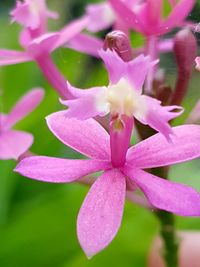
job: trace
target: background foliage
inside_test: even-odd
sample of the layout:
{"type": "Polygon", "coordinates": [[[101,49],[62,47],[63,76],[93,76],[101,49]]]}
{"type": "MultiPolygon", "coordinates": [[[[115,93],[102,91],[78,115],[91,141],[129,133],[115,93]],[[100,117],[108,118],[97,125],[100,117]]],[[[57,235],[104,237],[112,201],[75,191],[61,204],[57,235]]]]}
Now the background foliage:
{"type": "MultiPolygon", "coordinates": [[[[76,235],[76,219],[79,208],[89,188],[76,184],[65,185],[40,183],[20,176],[12,171],[16,163],[12,161],[0,161],[0,267],[74,267],[79,266],[83,267],[122,266],[126,267],[133,266],[141,267],[145,266],[149,248],[152,240],[159,230],[159,226],[153,212],[129,203],[126,206],[122,226],[117,236],[110,246],[91,260],[87,260],[78,243],[76,235]]],[[[1,112],[8,112],[11,107],[20,96],[33,87],[42,86],[46,91],[45,99],[38,109],[17,125],[19,129],[28,131],[33,133],[35,137],[35,142],[32,148],[33,152],[44,155],[74,158],[79,156],[59,142],[48,129],[44,119],[46,115],[63,108],[59,103],[57,95],[45,80],[34,63],[27,63],[18,65],[0,68],[0,93],[1,112]]],[[[106,72],[99,61],[68,49],[60,49],[53,55],[58,66],[68,79],[77,86],[86,87],[96,84],[104,84],[107,80],[106,72]]],[[[20,28],[15,24],[10,25],[8,13],[15,1],[0,1],[0,47],[19,49],[19,44],[17,39],[20,28]]],[[[56,1],[52,0],[47,3],[61,14],[61,20],[51,23],[50,28],[55,29],[83,13],[84,7],[89,0],[76,0],[56,1]]],[[[171,179],[195,186],[200,190],[200,165],[198,160],[192,162],[175,166],[171,170],[171,179]]],[[[200,80],[200,74],[194,72],[187,97],[184,103],[187,112],[176,123],[183,122],[189,111],[200,96],[199,84],[200,80]]],[[[176,70],[173,56],[169,54],[162,57],[161,63],[166,70],[168,82],[174,84],[176,70]]],[[[200,230],[200,218],[185,218],[177,217],[177,228],[183,230],[187,229],[200,230]]],[[[190,17],[197,22],[200,17],[200,9],[198,4],[190,17]]],[[[142,39],[137,35],[133,35],[134,45],[137,45],[137,40],[142,39]]]]}

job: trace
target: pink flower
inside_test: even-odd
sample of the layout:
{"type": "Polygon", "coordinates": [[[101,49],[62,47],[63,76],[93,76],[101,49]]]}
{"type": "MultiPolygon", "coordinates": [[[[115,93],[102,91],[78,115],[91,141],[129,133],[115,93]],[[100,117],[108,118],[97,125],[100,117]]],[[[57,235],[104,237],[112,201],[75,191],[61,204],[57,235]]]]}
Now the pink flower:
{"type": "Polygon", "coordinates": [[[11,129],[15,124],[25,117],[36,108],[41,101],[43,97],[44,93],[42,89],[34,89],[24,96],[13,108],[10,113],[6,115],[1,113],[0,114],[0,159],[2,160],[13,159],[17,159],[24,153],[29,149],[33,142],[33,136],[28,133],[11,129]]]}
{"type": "Polygon", "coordinates": [[[125,115],[129,117],[133,116],[143,124],[147,124],[154,129],[164,134],[168,140],[172,131],[168,123],[168,121],[180,115],[184,110],[178,106],[161,106],[161,102],[149,96],[142,95],[142,88],[145,79],[149,71],[156,62],[151,62],[149,57],[141,55],[129,62],[124,62],[116,53],[109,50],[105,51],[101,50],[100,55],[104,62],[108,71],[110,81],[108,86],[96,87],[85,90],[81,90],[68,85],[70,92],[77,98],[72,100],[61,101],[64,105],[68,106],[68,110],[66,112],[66,116],[76,118],[82,120],[97,116],[97,115],[104,116],[109,113],[115,117],[116,115],[121,116],[125,115]],[[176,108],[180,112],[173,112],[176,108]]]}
{"type": "Polygon", "coordinates": [[[47,19],[49,18],[56,19],[58,18],[58,14],[55,12],[49,11],[46,6],[45,0],[26,0],[22,1],[16,1],[16,8],[11,11],[12,21],[12,22],[16,22],[20,24],[26,28],[29,28],[37,32],[37,34],[41,34],[46,32],[47,23],[47,19]]]}
{"type": "Polygon", "coordinates": [[[92,119],[82,121],[75,119],[66,118],[64,110],[53,114],[47,117],[47,123],[49,128],[58,139],[66,145],[81,153],[90,159],[77,160],[56,158],[44,156],[36,156],[23,159],[17,166],[15,170],[19,173],[30,178],[46,182],[61,183],[66,183],[75,181],[88,174],[103,171],[99,178],[93,184],[83,203],[78,216],[77,227],[78,238],[83,249],[89,258],[91,257],[106,247],[114,238],[121,224],[124,206],[126,190],[126,184],[131,180],[145,195],[152,206],[164,210],[183,216],[200,216],[200,194],[191,187],[165,180],[142,170],[145,169],[166,166],[190,160],[200,156],[200,127],[195,125],[185,125],[172,128],[175,134],[172,138],[172,143],[170,143],[159,133],[145,140],[130,148],[124,142],[125,148],[123,155],[118,150],[118,139],[123,139],[126,134],[126,143],[130,143],[130,137],[132,128],[131,121],[129,124],[130,128],[122,128],[110,137],[103,127],[92,119]],[[120,154],[122,157],[120,161],[120,154]]]}
{"type": "Polygon", "coordinates": [[[108,0],[113,9],[116,13],[124,22],[128,27],[140,32],[145,36],[151,36],[162,35],[168,32],[174,28],[185,24],[185,20],[191,11],[195,3],[195,0],[186,0],[172,1],[168,1],[171,6],[171,11],[167,17],[163,18],[162,14],[163,4],[163,0],[151,0],[145,1],[137,0],[135,1],[133,0],[134,4],[130,5],[131,1],[115,0],[108,0]]]}
{"type": "Polygon", "coordinates": [[[24,26],[24,28],[20,36],[20,43],[24,50],[25,51],[16,51],[4,49],[0,49],[0,66],[22,63],[22,62],[35,61],[39,66],[43,73],[52,85],[59,93],[62,97],[67,98],[73,97],[68,93],[67,85],[65,79],[62,75],[57,69],[50,58],[50,54],[56,49],[64,45],[78,34],[85,28],[88,23],[88,18],[83,17],[72,22],[60,30],[56,32],[47,32],[47,18],[50,17],[55,18],[56,16],[55,12],[50,12],[46,7],[45,0],[26,0],[23,2],[17,0],[17,5],[15,9],[11,12],[12,20],[17,22],[24,26]]]}

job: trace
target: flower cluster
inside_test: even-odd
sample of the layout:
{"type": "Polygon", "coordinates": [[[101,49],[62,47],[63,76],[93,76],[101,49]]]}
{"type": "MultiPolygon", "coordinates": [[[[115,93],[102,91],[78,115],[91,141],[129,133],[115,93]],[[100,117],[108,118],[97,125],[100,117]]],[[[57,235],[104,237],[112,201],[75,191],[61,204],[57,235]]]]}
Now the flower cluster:
{"type": "MultiPolygon", "coordinates": [[[[186,19],[195,4],[194,0],[169,1],[170,12],[163,17],[163,0],[111,0],[101,3],[88,5],[85,14],[80,18],[76,19],[60,30],[52,32],[47,29],[47,22],[49,18],[58,20],[58,14],[48,9],[44,0],[25,0],[16,2],[16,6],[11,12],[12,21],[21,25],[22,29],[18,40],[24,51],[0,49],[0,66],[15,64],[30,61],[35,61],[41,71],[58,94],[61,103],[67,107],[65,110],[53,113],[46,118],[49,129],[61,142],[87,157],[87,159],[66,159],[44,156],[32,156],[26,157],[24,153],[28,151],[33,141],[32,135],[20,131],[12,130],[11,127],[33,110],[43,98],[43,89],[35,89],[23,97],[14,107],[8,115],[0,114],[0,160],[15,159],[19,161],[16,167],[15,171],[26,177],[44,182],[61,183],[79,182],[81,178],[101,171],[100,177],[95,179],[83,203],[78,216],[77,225],[78,239],[87,256],[91,257],[106,247],[114,238],[121,224],[126,194],[129,190],[133,195],[137,189],[141,190],[152,207],[174,213],[183,216],[200,216],[200,194],[193,188],[185,185],[176,183],[154,175],[154,169],[159,168],[194,159],[200,157],[200,126],[198,126],[199,108],[195,109],[188,119],[188,124],[175,127],[171,127],[171,121],[182,114],[184,110],[180,105],[186,93],[196,55],[196,40],[191,30],[194,25],[186,19]],[[86,89],[77,88],[70,83],[57,68],[50,55],[59,47],[69,47],[96,57],[103,62],[108,73],[109,80],[107,84],[86,89]],[[166,84],[165,75],[159,66],[160,53],[170,51],[175,54],[178,72],[175,88],[166,84]],[[129,33],[133,30],[143,35],[145,45],[137,49],[133,49],[129,40],[129,33]],[[116,30],[108,34],[105,41],[89,34],[105,29],[112,27],[116,30]],[[133,129],[137,131],[139,137],[136,145],[130,146],[133,129]],[[182,27],[186,27],[169,39],[164,36],[172,30],[182,27]]],[[[200,69],[200,59],[196,58],[197,68],[200,69]]]]}

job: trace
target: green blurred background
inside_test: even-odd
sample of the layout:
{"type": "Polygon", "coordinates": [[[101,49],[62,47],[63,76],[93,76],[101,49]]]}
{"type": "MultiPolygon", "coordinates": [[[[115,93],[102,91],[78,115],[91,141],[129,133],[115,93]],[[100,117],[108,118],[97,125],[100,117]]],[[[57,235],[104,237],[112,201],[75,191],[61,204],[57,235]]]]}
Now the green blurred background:
{"type": "MultiPolygon", "coordinates": [[[[89,188],[76,184],[48,184],[35,181],[22,177],[12,171],[15,166],[15,161],[0,161],[0,267],[7,267],[97,267],[108,266],[141,267],[146,266],[147,255],[151,242],[159,230],[159,224],[153,212],[129,203],[126,204],[122,226],[117,236],[109,247],[89,261],[85,256],[78,243],[76,235],[76,219],[81,204],[89,188]]],[[[26,63],[18,65],[0,68],[0,89],[3,93],[0,98],[4,113],[8,112],[14,103],[28,90],[34,87],[40,86],[45,88],[46,94],[44,101],[34,112],[17,125],[17,128],[33,133],[35,137],[35,142],[31,150],[37,154],[70,158],[74,158],[79,156],[59,142],[48,129],[45,122],[45,116],[62,108],[55,93],[46,81],[34,63],[26,63]]],[[[56,63],[65,76],[76,86],[85,87],[103,84],[107,81],[106,71],[102,68],[102,63],[85,55],[66,49],[58,49],[53,56],[56,63]]],[[[20,27],[15,24],[11,25],[8,14],[15,2],[11,1],[0,1],[0,48],[19,49],[18,38],[20,27]]],[[[51,8],[58,11],[61,15],[61,19],[50,23],[50,29],[56,29],[79,15],[83,14],[85,5],[93,1],[85,0],[49,0],[48,3],[51,8]]],[[[170,175],[171,179],[191,185],[200,190],[200,165],[198,160],[174,166],[171,170],[170,175]]],[[[187,112],[176,123],[182,123],[194,104],[200,97],[199,83],[200,79],[200,73],[194,72],[187,97],[184,103],[187,112]]],[[[161,64],[166,70],[168,82],[174,84],[176,70],[173,56],[169,54],[162,57],[161,64]]],[[[200,218],[186,218],[176,217],[177,228],[183,230],[192,229],[200,230],[200,218]]],[[[198,3],[190,17],[197,22],[200,17],[200,9],[198,3]]],[[[136,46],[140,41],[140,36],[134,34],[133,39],[136,46]]]]}

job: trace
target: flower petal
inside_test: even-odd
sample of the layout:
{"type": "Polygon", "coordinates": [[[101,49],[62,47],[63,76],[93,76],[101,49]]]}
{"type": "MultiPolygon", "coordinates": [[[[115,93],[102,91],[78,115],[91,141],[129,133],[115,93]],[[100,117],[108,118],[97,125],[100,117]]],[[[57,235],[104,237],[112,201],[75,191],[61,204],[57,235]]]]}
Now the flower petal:
{"type": "Polygon", "coordinates": [[[120,0],[109,0],[109,2],[111,5],[113,9],[120,18],[126,23],[129,28],[132,28],[136,30],[136,31],[143,32],[144,25],[142,20],[140,20],[140,17],[134,12],[131,9],[125,2],[126,1],[120,0]]]}
{"type": "Polygon", "coordinates": [[[33,136],[30,134],[25,132],[17,131],[9,130],[11,131],[8,131],[0,133],[0,159],[3,160],[15,159],[16,160],[25,152],[30,148],[33,142],[33,136]]]}
{"type": "Polygon", "coordinates": [[[124,170],[124,173],[136,183],[144,193],[149,201],[154,207],[183,216],[200,216],[200,194],[194,189],[192,187],[166,180],[153,175],[141,170],[127,166],[124,170]]]}
{"type": "Polygon", "coordinates": [[[15,171],[19,173],[24,176],[41,181],[45,182],[60,183],[66,183],[74,181],[88,174],[103,170],[109,167],[109,163],[107,162],[95,160],[82,160],[64,159],[52,157],[40,156],[35,156],[33,157],[28,157],[24,159],[19,163],[15,169],[15,171]]]}
{"type": "Polygon", "coordinates": [[[86,13],[89,19],[89,22],[87,27],[88,31],[95,32],[97,32],[105,29],[111,27],[115,20],[115,16],[114,12],[109,4],[110,3],[104,2],[101,3],[93,4],[88,5],[86,9],[86,13]]]}
{"type": "Polygon", "coordinates": [[[165,21],[162,26],[163,30],[163,33],[168,31],[172,28],[179,26],[187,17],[191,11],[195,3],[195,0],[181,0],[173,7],[172,11],[165,21]]]}
{"type": "Polygon", "coordinates": [[[103,46],[103,41],[97,37],[86,34],[81,34],[81,33],[77,35],[66,44],[66,47],[70,48],[75,50],[98,58],[99,57],[99,53],[98,52],[103,46]]]}
{"type": "Polygon", "coordinates": [[[37,89],[34,89],[29,92],[19,100],[10,113],[7,117],[5,124],[5,127],[9,128],[25,117],[35,109],[43,99],[44,93],[43,89],[39,88],[35,88],[37,89]]]}
{"type": "Polygon", "coordinates": [[[142,91],[142,87],[143,85],[148,72],[157,62],[158,61],[152,61],[151,62],[150,57],[142,55],[139,56],[132,60],[128,62],[124,62],[118,55],[115,51],[108,50],[105,51],[100,49],[99,53],[105,64],[108,71],[111,84],[116,84],[121,78],[125,78],[129,80],[130,84],[132,85],[135,90],[142,91]]]}
{"type": "Polygon", "coordinates": [[[146,108],[147,110],[145,115],[141,117],[135,117],[144,124],[148,124],[150,127],[163,134],[169,142],[171,140],[171,136],[173,133],[172,129],[168,122],[173,119],[182,114],[184,110],[183,109],[182,107],[178,106],[161,106],[161,102],[154,98],[147,96],[143,95],[142,97],[146,104],[146,108]],[[177,110],[177,112],[173,112],[173,110],[177,110]]]}
{"type": "Polygon", "coordinates": [[[123,76],[125,72],[127,64],[119,57],[115,51],[110,51],[112,50],[108,49],[105,51],[103,49],[99,51],[99,54],[103,61],[109,74],[109,78],[111,83],[114,84],[118,82],[123,76]]]}
{"type": "Polygon", "coordinates": [[[46,33],[32,40],[29,44],[27,48],[28,52],[32,57],[36,58],[43,54],[52,52],[54,50],[57,43],[60,37],[59,31],[54,33],[46,33]]]}
{"type": "Polygon", "coordinates": [[[31,61],[32,59],[26,52],[16,51],[12,50],[0,49],[0,66],[12,65],[15,64],[31,61]]]}
{"type": "Polygon", "coordinates": [[[172,128],[174,134],[171,138],[171,142],[168,142],[164,136],[159,133],[139,143],[128,150],[127,158],[128,162],[139,168],[152,168],[162,166],[167,166],[173,164],[182,162],[194,159],[200,156],[200,126],[196,125],[181,125],[183,126],[174,127],[172,128]]]}
{"type": "Polygon", "coordinates": [[[68,118],[76,118],[80,120],[84,120],[86,119],[93,118],[99,115],[104,115],[108,113],[109,112],[108,107],[108,105],[106,99],[106,88],[104,87],[95,87],[87,89],[82,90],[74,87],[69,84],[69,82],[67,83],[69,91],[73,97],[76,99],[68,100],[62,100],[61,98],[60,102],[64,105],[68,107],[65,114],[68,118]]]}
{"type": "Polygon", "coordinates": [[[98,122],[92,119],[82,121],[75,119],[70,119],[65,116],[66,111],[57,112],[52,114],[47,117],[47,123],[49,128],[56,137],[62,142],[68,146],[85,155],[92,158],[106,160],[110,160],[110,142],[108,133],[105,130],[98,122]]]}
{"type": "Polygon", "coordinates": [[[53,50],[60,47],[64,45],[73,38],[86,28],[86,27],[88,23],[88,18],[86,17],[82,17],[79,19],[75,20],[69,24],[59,31],[59,38],[55,45],[53,50]]]}
{"type": "Polygon", "coordinates": [[[127,70],[126,74],[125,74],[135,90],[142,91],[142,87],[148,73],[151,69],[158,61],[151,61],[149,56],[140,55],[133,60],[127,63],[127,70]]]}
{"type": "Polygon", "coordinates": [[[115,170],[110,170],[101,175],[91,188],[83,203],[78,216],[77,226],[77,230],[79,241],[83,249],[88,257],[91,257],[103,249],[112,241],[116,234],[121,224],[124,206],[126,186],[125,178],[119,171],[115,170]]]}

